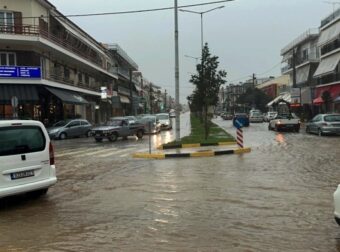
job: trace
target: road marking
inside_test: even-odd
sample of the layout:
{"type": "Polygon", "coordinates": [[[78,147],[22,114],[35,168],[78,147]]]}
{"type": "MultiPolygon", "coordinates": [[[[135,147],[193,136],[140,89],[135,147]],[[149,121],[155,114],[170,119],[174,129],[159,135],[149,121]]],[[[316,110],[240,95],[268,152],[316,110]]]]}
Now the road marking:
{"type": "Polygon", "coordinates": [[[78,155],[77,156],[77,157],[86,156],[91,156],[96,154],[103,153],[111,152],[117,150],[117,148],[104,148],[106,149],[97,150],[99,151],[94,151],[78,155]]]}
{"type": "Polygon", "coordinates": [[[100,155],[97,156],[101,157],[107,157],[113,155],[117,155],[117,154],[131,150],[135,150],[137,148],[124,148],[126,149],[122,149],[122,150],[111,153],[100,155]]]}
{"type": "MultiPolygon", "coordinates": [[[[68,152],[64,153],[64,152],[61,154],[57,154],[56,157],[61,157],[70,155],[82,153],[87,152],[90,150],[87,148],[85,149],[84,147],[84,149],[76,151],[70,152],[68,152]]],[[[90,149],[92,150],[96,150],[101,148],[93,148],[95,149],[90,149]]]]}

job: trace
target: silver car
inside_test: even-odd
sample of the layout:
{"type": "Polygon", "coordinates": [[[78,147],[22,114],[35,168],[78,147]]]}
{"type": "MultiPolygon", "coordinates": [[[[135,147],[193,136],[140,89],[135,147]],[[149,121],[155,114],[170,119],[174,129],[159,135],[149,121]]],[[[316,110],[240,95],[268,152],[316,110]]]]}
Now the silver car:
{"type": "Polygon", "coordinates": [[[156,134],[160,133],[161,129],[161,126],[159,121],[156,116],[152,115],[148,116],[144,116],[143,118],[141,118],[139,122],[143,124],[145,128],[145,133],[152,134],[156,134]]]}
{"type": "Polygon", "coordinates": [[[172,122],[170,117],[168,113],[158,113],[160,114],[156,114],[156,116],[160,123],[161,127],[161,129],[170,130],[172,129],[172,122]]]}
{"type": "Polygon", "coordinates": [[[320,136],[328,134],[340,134],[340,114],[317,114],[306,126],[306,132],[309,133],[314,133],[319,135],[320,136]]]}
{"type": "Polygon", "coordinates": [[[47,129],[50,138],[53,139],[65,139],[71,137],[87,136],[86,137],[90,136],[91,132],[92,125],[86,120],[82,119],[72,119],[74,120],[70,120],[60,121],[56,123],[51,127],[47,129]]]}

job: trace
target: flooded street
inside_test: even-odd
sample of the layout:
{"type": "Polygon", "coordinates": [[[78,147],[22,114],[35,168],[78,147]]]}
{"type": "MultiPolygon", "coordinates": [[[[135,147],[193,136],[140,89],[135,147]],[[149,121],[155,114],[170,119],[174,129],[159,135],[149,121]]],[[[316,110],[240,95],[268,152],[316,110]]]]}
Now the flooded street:
{"type": "MultiPolygon", "coordinates": [[[[319,137],[315,135],[306,135],[302,129],[300,133],[279,133],[267,130],[267,123],[258,123],[244,129],[245,146],[253,148],[251,154],[220,156],[208,158],[193,158],[158,160],[144,160],[130,158],[135,151],[148,151],[148,136],[139,142],[132,138],[126,141],[95,143],[93,139],[85,138],[55,141],[58,183],[50,189],[47,195],[39,199],[15,198],[1,201],[0,218],[0,251],[248,251],[340,251],[340,229],[334,221],[332,195],[340,180],[340,137],[319,137]]],[[[151,138],[153,146],[173,139],[174,130],[151,138]]],[[[217,123],[231,133],[236,133],[230,122],[216,119],[217,123]]],[[[183,130],[187,135],[189,114],[182,116],[183,130]]]]}

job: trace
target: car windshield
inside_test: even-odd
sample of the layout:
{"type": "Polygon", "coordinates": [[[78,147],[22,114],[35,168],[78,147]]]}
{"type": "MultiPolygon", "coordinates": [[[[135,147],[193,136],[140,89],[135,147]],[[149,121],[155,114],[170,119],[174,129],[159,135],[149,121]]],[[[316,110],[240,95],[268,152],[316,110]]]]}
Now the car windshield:
{"type": "Polygon", "coordinates": [[[235,117],[239,117],[244,118],[248,116],[245,114],[235,114],[235,117]]]}
{"type": "Polygon", "coordinates": [[[156,121],[156,117],[155,117],[149,116],[151,117],[144,117],[140,120],[144,123],[147,122],[151,122],[149,121],[154,122],[156,121]]]}
{"type": "Polygon", "coordinates": [[[253,111],[252,116],[262,116],[262,114],[258,112],[254,112],[253,111]]]}
{"type": "Polygon", "coordinates": [[[15,155],[33,152],[43,151],[45,148],[46,139],[40,127],[34,126],[27,126],[23,127],[10,127],[0,128],[0,156],[11,155],[15,155]]]}
{"type": "Polygon", "coordinates": [[[340,115],[327,115],[329,116],[325,116],[324,119],[326,122],[340,122],[340,115]]]}
{"type": "Polygon", "coordinates": [[[160,120],[165,120],[169,119],[169,115],[165,114],[161,114],[163,115],[157,115],[157,118],[160,120]]]}

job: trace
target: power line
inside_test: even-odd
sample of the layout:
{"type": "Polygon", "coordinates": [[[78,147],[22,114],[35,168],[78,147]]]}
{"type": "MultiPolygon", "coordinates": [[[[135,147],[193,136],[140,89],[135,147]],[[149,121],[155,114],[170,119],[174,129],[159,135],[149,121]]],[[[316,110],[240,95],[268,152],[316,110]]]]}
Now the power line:
{"type": "MultiPolygon", "coordinates": [[[[175,8],[173,6],[171,7],[156,8],[150,9],[135,10],[129,11],[109,12],[97,13],[77,14],[63,15],[57,16],[59,15],[54,15],[54,17],[83,17],[96,16],[113,15],[132,14],[161,11],[172,10],[175,8]]],[[[177,8],[188,8],[202,6],[216,4],[222,3],[236,1],[234,0],[220,0],[218,1],[208,2],[196,4],[186,5],[180,6],[177,8]]],[[[42,18],[47,17],[42,15],[43,16],[31,17],[22,17],[25,18],[42,18]]]]}
{"type": "MultiPolygon", "coordinates": [[[[278,67],[281,63],[282,62],[280,62],[276,64],[268,70],[267,70],[264,72],[260,74],[257,75],[259,76],[263,75],[269,72],[278,67]]],[[[230,83],[242,80],[248,78],[252,77],[249,75],[245,76],[244,76],[237,79],[235,79],[231,81],[230,82],[230,83]]]]}

